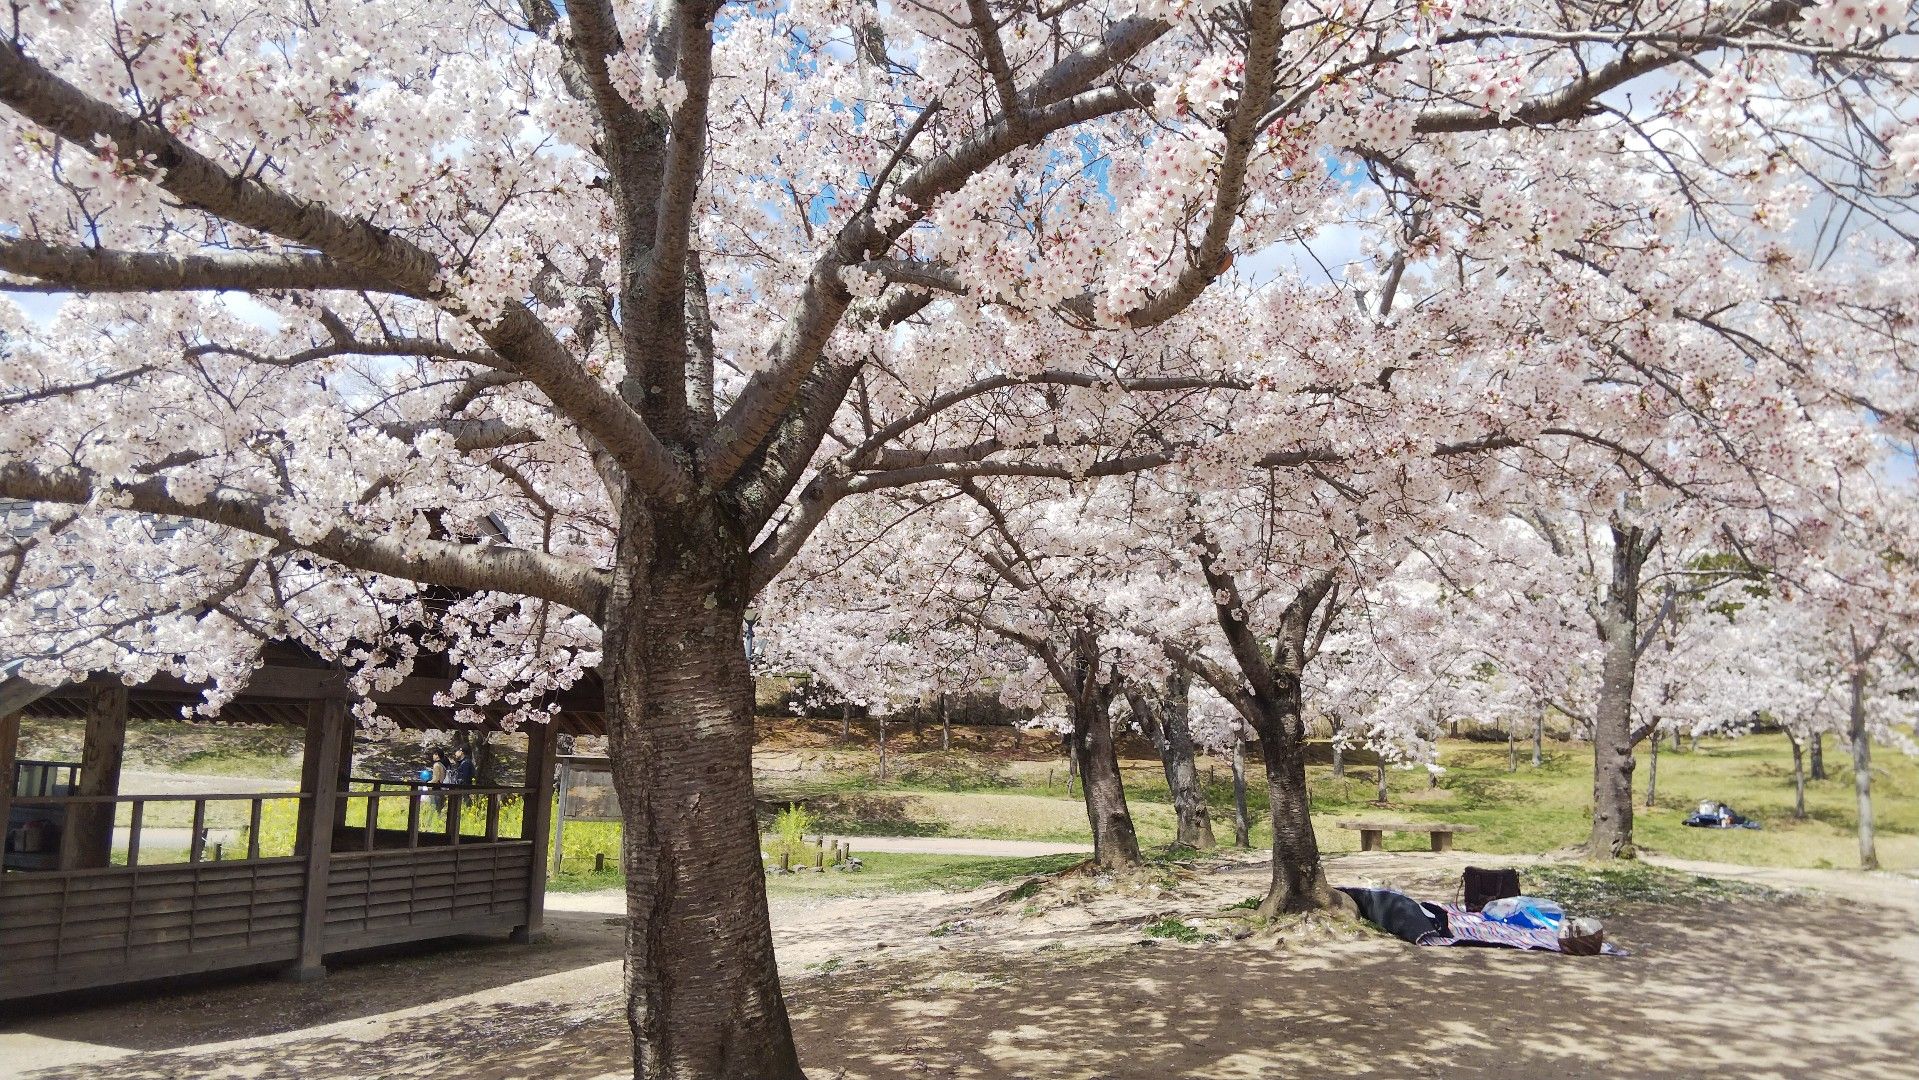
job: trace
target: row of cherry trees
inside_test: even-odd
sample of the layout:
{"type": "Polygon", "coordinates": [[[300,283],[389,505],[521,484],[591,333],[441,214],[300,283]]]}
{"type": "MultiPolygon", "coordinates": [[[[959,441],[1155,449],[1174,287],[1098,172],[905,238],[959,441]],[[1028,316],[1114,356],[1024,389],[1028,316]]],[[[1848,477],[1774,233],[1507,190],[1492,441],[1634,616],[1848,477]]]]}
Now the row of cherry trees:
{"type": "MultiPolygon", "coordinates": [[[[887,619],[951,639],[932,666],[959,670],[980,654],[1068,695],[1083,745],[1105,739],[1121,685],[1164,701],[1178,671],[1259,735],[1271,801],[1302,822],[1299,741],[1309,696],[1394,732],[1383,710],[1426,711],[1396,673],[1416,656],[1405,597],[1490,596],[1527,543],[1570,566],[1559,627],[1587,618],[1604,677],[1590,694],[1603,802],[1631,757],[1639,669],[1671,628],[1661,567],[1764,576],[1864,658],[1894,668],[1909,652],[1902,534],[1876,463],[1914,431],[1912,17],[1899,2],[1706,0],[1684,5],[1544,0],[933,0],[923,3],[580,0],[429,6],[395,0],[18,1],[0,19],[0,291],[62,297],[56,311],[0,302],[0,496],[33,503],[39,525],[0,550],[0,638],[21,662],[0,706],[92,672],[205,680],[211,710],[242,684],[264,640],[295,638],[376,689],[440,650],[465,674],[447,704],[525,723],[587,669],[602,675],[627,846],[627,1002],[637,1077],[800,1077],[773,954],[752,808],[750,676],[738,645],[744,611],[772,585],[768,610],[828,610],[868,650],[930,648],[877,632],[884,581],[929,609],[887,619]],[[1319,271],[1327,245],[1356,254],[1319,271]]],[[[1269,906],[1307,907],[1326,898],[1309,829],[1286,827],[1269,906]]],[[[1103,779],[1089,798],[1105,856],[1134,842],[1103,779]]],[[[1847,693],[1866,717],[1884,695],[1855,673],[1847,693]]],[[[1574,698],[1543,673],[1532,694],[1574,698]]]]}

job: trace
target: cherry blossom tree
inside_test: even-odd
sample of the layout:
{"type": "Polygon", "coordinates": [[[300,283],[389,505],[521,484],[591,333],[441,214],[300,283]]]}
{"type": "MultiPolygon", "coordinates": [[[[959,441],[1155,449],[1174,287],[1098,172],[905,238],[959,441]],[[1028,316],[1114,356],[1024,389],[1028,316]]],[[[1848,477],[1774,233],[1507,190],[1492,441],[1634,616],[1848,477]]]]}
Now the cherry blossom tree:
{"type": "MultiPolygon", "coordinates": [[[[1298,468],[1348,457],[1524,456],[1559,442],[1633,456],[1657,431],[1597,432],[1579,405],[1694,394],[1699,335],[1780,377],[1803,378],[1858,408],[1905,416],[1886,363],[1834,388],[1822,350],[1777,344],[1836,253],[1897,268],[1913,157],[1903,6],[1822,0],[1649,5],[1385,2],[792,4],[590,0],[454,5],[25,0],[0,28],[0,135],[11,163],[0,201],[0,266],[6,290],[74,295],[46,322],[0,307],[0,495],[51,507],[48,527],[7,558],[9,619],[32,627],[24,680],[164,670],[233,686],[263,636],[297,631],[374,683],[407,671],[417,647],[444,647],[466,671],[454,704],[537,720],[544,690],[591,666],[602,673],[626,837],[629,1014],[638,1077],[799,1077],[771,945],[751,801],[749,676],[739,643],[743,612],[846,497],[971,476],[1036,476],[1072,481],[1170,465],[1298,468]],[[1233,261],[1339,226],[1361,229],[1372,255],[1365,319],[1307,312],[1329,294],[1291,283],[1195,313],[1233,261]],[[1108,423],[1112,397],[1137,394],[1139,416],[1202,388],[1212,433],[1199,446],[1108,423]],[[1289,348],[1242,365],[1221,330],[1272,319],[1289,323],[1289,348]],[[1609,327],[1631,385],[1587,382],[1589,349],[1556,344],[1609,327]],[[1389,298],[1428,277],[1418,329],[1391,326],[1389,298]],[[1790,243],[1810,194],[1835,225],[1816,245],[1790,243]],[[76,565],[92,568],[73,604],[43,602],[76,565]],[[419,610],[431,633],[393,633],[393,610],[419,610]],[[1343,414],[1319,441],[1301,421],[1323,407],[1343,414]],[[1213,352],[1166,346],[1209,325],[1213,352]],[[445,620],[422,597],[467,596],[445,620]]],[[[1856,324],[1883,317],[1903,300],[1893,293],[1837,305],[1856,324]]]]}

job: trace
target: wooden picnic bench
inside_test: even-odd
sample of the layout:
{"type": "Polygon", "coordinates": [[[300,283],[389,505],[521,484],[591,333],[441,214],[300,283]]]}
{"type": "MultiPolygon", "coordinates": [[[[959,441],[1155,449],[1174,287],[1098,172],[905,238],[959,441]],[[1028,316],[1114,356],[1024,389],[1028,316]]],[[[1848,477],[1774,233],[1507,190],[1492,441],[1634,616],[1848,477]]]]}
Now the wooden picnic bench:
{"type": "Polygon", "coordinates": [[[1432,852],[1443,852],[1452,850],[1452,838],[1455,833],[1469,833],[1478,831],[1478,827],[1464,824],[1363,821],[1345,820],[1337,822],[1340,828],[1361,831],[1361,851],[1383,851],[1383,833],[1388,832],[1402,833],[1425,832],[1430,834],[1432,852]]]}

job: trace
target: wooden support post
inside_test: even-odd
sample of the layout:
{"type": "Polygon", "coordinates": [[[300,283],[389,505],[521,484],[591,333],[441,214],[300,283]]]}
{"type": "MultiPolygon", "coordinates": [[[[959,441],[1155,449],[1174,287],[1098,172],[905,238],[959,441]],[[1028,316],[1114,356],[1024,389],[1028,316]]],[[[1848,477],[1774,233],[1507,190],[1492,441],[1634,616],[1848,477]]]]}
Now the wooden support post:
{"type": "Polygon", "coordinates": [[[1367,829],[1361,831],[1362,851],[1383,851],[1383,831],[1367,829]]]}
{"type": "Polygon", "coordinates": [[[0,714],[0,861],[4,861],[4,843],[6,834],[10,828],[11,801],[14,794],[18,739],[21,718],[19,713],[0,714]]]}
{"type": "Polygon", "coordinates": [[[190,841],[189,863],[198,863],[204,860],[206,837],[206,799],[196,799],[194,805],[190,841]]]}
{"type": "Polygon", "coordinates": [[[145,801],[137,799],[132,802],[128,840],[127,867],[138,866],[144,815],[145,801]]]}
{"type": "Polygon", "coordinates": [[[554,802],[554,780],[558,735],[547,723],[527,724],[528,745],[526,759],[527,774],[524,785],[529,790],[523,810],[522,836],[532,843],[526,904],[528,922],[512,931],[512,940],[519,943],[528,943],[542,928],[549,838],[554,802]]]}
{"type": "Polygon", "coordinates": [[[1436,852],[1446,852],[1452,850],[1453,833],[1449,831],[1433,831],[1431,835],[1431,851],[1436,852]]]}
{"type": "Polygon", "coordinates": [[[307,711],[307,727],[302,770],[302,789],[307,795],[298,843],[305,856],[306,876],[302,910],[299,957],[285,974],[292,980],[307,981],[324,976],[324,935],[332,845],[339,793],[342,747],[350,744],[342,735],[342,729],[351,730],[346,700],[334,698],[310,702],[307,711]]]}
{"type": "Polygon", "coordinates": [[[261,857],[260,836],[262,820],[263,800],[255,797],[250,804],[247,851],[246,858],[251,861],[261,857]]]}
{"type": "MultiPolygon", "coordinates": [[[[350,714],[338,734],[339,745],[336,758],[334,791],[342,793],[349,791],[354,753],[354,741],[356,733],[356,725],[350,714]]],[[[344,829],[350,801],[344,798],[337,798],[334,803],[334,822],[336,829],[344,829]]]]}
{"type": "MultiPolygon", "coordinates": [[[[128,688],[116,679],[101,676],[86,684],[87,710],[80,774],[73,794],[84,796],[109,796],[118,794],[128,712],[128,688]]],[[[64,823],[61,866],[68,868],[101,868],[110,865],[116,804],[109,802],[71,804],[64,823]]]]}

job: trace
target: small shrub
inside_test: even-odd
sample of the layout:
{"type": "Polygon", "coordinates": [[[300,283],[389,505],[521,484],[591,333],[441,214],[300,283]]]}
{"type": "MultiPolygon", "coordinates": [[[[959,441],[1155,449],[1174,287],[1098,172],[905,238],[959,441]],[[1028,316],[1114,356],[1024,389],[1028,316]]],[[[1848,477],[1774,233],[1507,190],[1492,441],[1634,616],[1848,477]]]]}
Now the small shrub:
{"type": "Polygon", "coordinates": [[[805,807],[798,804],[791,804],[776,816],[774,824],[777,839],[771,854],[776,860],[784,853],[792,866],[802,865],[806,834],[814,830],[814,821],[805,807]]]}
{"type": "Polygon", "coordinates": [[[1171,915],[1147,925],[1143,930],[1147,937],[1191,944],[1207,940],[1207,935],[1198,929],[1171,915]]]}
{"type": "Polygon", "coordinates": [[[1007,899],[1018,901],[1028,900],[1038,895],[1043,885],[1039,878],[1027,880],[1007,894],[1007,899]]]}

